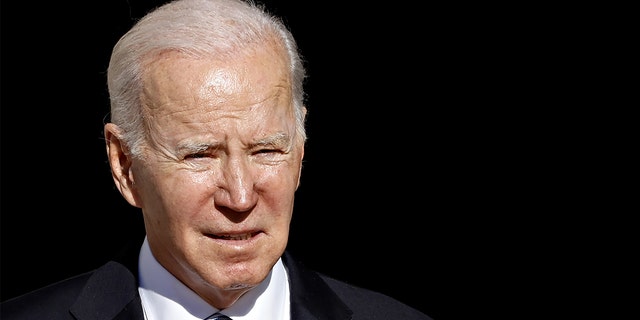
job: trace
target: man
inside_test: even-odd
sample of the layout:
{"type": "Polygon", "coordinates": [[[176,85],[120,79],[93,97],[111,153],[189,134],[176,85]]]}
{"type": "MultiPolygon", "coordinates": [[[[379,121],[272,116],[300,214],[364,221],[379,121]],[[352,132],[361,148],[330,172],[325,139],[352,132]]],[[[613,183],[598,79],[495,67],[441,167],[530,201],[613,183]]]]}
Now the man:
{"type": "Polygon", "coordinates": [[[146,235],[121,256],[95,270],[4,302],[1,309],[3,319],[205,319],[219,312],[234,319],[430,319],[427,315],[393,298],[345,283],[304,268],[286,250],[296,191],[299,185],[306,138],[303,83],[305,72],[292,35],[277,19],[253,4],[236,0],[177,0],[158,8],[144,17],[118,41],[113,50],[107,75],[111,106],[111,119],[104,127],[107,155],[116,187],[127,201],[142,212],[146,235]]]}

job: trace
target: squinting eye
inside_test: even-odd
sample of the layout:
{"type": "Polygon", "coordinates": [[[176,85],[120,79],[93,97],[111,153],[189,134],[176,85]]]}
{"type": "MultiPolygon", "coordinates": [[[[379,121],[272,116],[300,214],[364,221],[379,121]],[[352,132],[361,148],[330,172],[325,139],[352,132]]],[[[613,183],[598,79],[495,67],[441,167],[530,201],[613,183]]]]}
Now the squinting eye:
{"type": "Polygon", "coordinates": [[[202,153],[201,153],[198,153],[194,154],[190,154],[186,156],[185,155],[185,159],[203,158],[208,157],[208,154],[202,153]]]}
{"type": "Polygon", "coordinates": [[[261,149],[256,152],[256,154],[273,153],[280,153],[281,151],[277,149],[261,149]]]}

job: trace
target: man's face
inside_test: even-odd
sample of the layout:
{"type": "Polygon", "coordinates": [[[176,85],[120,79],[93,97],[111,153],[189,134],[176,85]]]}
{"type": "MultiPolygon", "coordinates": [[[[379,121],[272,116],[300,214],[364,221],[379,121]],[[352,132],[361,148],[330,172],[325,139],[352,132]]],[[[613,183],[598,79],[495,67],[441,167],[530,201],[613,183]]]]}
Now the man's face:
{"type": "Polygon", "coordinates": [[[153,63],[144,80],[143,112],[150,138],[144,152],[144,160],[134,159],[131,168],[133,204],[142,208],[149,244],[156,259],[175,276],[201,295],[209,295],[220,290],[243,290],[256,285],[265,278],[286,247],[294,203],[294,194],[299,184],[304,145],[301,137],[296,135],[296,125],[286,64],[281,57],[268,50],[258,50],[224,62],[209,59],[195,60],[169,52],[160,60],[153,63]]]}

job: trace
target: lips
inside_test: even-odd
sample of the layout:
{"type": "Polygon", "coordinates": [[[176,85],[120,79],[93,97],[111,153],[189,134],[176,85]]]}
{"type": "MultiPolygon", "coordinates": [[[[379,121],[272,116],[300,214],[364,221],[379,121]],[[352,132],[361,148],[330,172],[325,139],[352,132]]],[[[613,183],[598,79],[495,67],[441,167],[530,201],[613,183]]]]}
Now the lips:
{"type": "Polygon", "coordinates": [[[247,240],[251,238],[257,234],[257,232],[253,233],[236,234],[220,235],[212,235],[213,238],[227,240],[247,240]]]}

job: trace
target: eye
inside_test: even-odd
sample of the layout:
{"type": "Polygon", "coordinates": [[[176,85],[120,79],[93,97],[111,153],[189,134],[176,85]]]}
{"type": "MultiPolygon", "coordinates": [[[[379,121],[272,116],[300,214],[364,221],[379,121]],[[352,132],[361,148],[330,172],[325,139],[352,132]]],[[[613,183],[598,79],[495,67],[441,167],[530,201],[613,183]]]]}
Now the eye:
{"type": "Polygon", "coordinates": [[[194,154],[189,154],[185,156],[185,159],[192,159],[205,158],[211,156],[207,153],[192,153],[194,154]]]}
{"type": "Polygon", "coordinates": [[[279,163],[285,159],[287,154],[286,150],[279,148],[265,148],[261,149],[257,149],[253,154],[254,159],[260,163],[265,164],[275,165],[279,163]]]}
{"type": "Polygon", "coordinates": [[[259,154],[277,153],[281,153],[282,151],[278,149],[261,149],[254,153],[259,154]]]}

